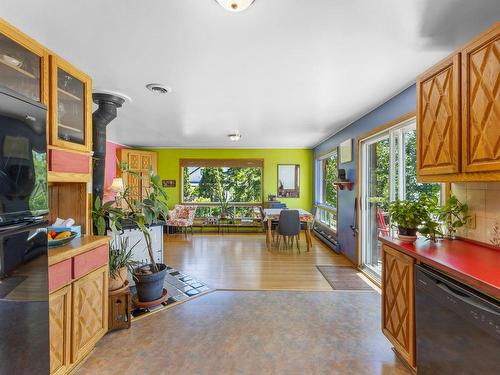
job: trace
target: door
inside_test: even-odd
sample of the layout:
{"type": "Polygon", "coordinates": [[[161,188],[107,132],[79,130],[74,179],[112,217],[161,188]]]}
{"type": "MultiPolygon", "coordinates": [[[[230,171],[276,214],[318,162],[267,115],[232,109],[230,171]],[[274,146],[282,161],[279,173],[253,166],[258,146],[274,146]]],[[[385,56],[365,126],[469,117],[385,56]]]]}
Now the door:
{"type": "Polygon", "coordinates": [[[414,259],[385,245],[383,247],[383,268],[382,299],[383,303],[382,310],[382,330],[400,354],[411,366],[415,367],[415,345],[414,300],[414,259]]]}
{"type": "Polygon", "coordinates": [[[78,151],[90,152],[92,147],[92,124],[91,111],[92,107],[91,92],[91,81],[90,77],[79,71],[70,64],[56,56],[50,56],[50,89],[51,99],[50,103],[51,141],[52,145],[78,151]]]}
{"type": "Polygon", "coordinates": [[[73,310],[72,337],[72,363],[76,362],[83,358],[94,346],[97,342],[107,331],[108,313],[107,309],[108,297],[107,293],[108,289],[108,266],[106,265],[75,281],[72,285],[73,310]]]}
{"type": "Polygon", "coordinates": [[[497,27],[465,47],[462,52],[462,91],[463,125],[462,129],[463,166],[464,172],[500,172],[500,133],[499,129],[500,117],[500,22],[497,27]]]}
{"type": "Polygon", "coordinates": [[[391,201],[407,199],[416,200],[423,193],[441,198],[441,184],[426,184],[417,182],[416,143],[416,122],[414,118],[360,141],[360,230],[361,268],[377,280],[381,280],[382,261],[381,256],[381,244],[378,240],[379,236],[392,236],[389,218],[389,206],[391,201]]]}
{"type": "Polygon", "coordinates": [[[418,145],[417,162],[419,175],[437,175],[459,173],[460,167],[460,54],[456,54],[426,72],[417,79],[417,131],[418,145]]]}
{"type": "Polygon", "coordinates": [[[50,294],[49,298],[50,334],[50,373],[53,375],[65,374],[70,364],[71,316],[71,284],[50,294]]]}

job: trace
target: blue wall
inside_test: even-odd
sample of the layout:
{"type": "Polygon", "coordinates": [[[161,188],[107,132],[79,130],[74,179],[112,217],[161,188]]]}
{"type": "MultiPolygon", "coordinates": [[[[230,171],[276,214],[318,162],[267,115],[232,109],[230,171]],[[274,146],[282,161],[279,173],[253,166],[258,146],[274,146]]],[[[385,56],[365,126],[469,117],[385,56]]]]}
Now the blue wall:
{"type": "MultiPolygon", "coordinates": [[[[348,179],[357,183],[356,178],[356,169],[357,165],[356,154],[357,140],[358,136],[384,124],[410,112],[415,111],[416,105],[416,86],[412,85],[399,94],[329,138],[314,148],[314,158],[323,153],[337,146],[342,142],[350,138],[354,139],[353,148],[353,158],[352,162],[341,164],[338,167],[346,169],[348,179]]],[[[349,226],[354,224],[354,208],[356,192],[356,186],[352,191],[344,190],[339,190],[338,199],[338,230],[337,239],[340,246],[340,251],[348,257],[354,262],[356,261],[356,240],[349,226]]],[[[313,191],[317,194],[317,185],[313,191]]]]}

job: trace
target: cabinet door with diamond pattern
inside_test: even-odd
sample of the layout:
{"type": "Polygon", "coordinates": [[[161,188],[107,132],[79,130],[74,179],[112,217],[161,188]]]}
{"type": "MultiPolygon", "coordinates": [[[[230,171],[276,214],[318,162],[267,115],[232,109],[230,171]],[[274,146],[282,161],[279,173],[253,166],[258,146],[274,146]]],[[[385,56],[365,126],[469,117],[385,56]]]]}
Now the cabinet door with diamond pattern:
{"type": "Polygon", "coordinates": [[[404,358],[411,366],[415,367],[415,323],[414,300],[414,259],[384,244],[383,249],[382,288],[382,330],[385,335],[391,342],[402,358],[404,358]]]}
{"type": "Polygon", "coordinates": [[[50,371],[51,375],[60,375],[66,373],[71,361],[70,356],[71,321],[71,284],[54,292],[49,295],[49,309],[50,349],[50,371]]]}
{"type": "Polygon", "coordinates": [[[87,354],[95,345],[100,338],[107,332],[108,312],[108,297],[107,293],[108,289],[108,266],[106,265],[73,282],[73,304],[72,361],[77,362],[87,354]]]}
{"type": "Polygon", "coordinates": [[[464,47],[462,51],[462,75],[463,93],[462,97],[463,119],[463,168],[465,172],[492,172],[500,171],[500,21],[496,26],[464,47]]]}
{"type": "Polygon", "coordinates": [[[460,59],[460,55],[456,54],[446,59],[420,76],[417,81],[417,157],[418,175],[423,176],[452,174],[460,172],[460,59]]]}

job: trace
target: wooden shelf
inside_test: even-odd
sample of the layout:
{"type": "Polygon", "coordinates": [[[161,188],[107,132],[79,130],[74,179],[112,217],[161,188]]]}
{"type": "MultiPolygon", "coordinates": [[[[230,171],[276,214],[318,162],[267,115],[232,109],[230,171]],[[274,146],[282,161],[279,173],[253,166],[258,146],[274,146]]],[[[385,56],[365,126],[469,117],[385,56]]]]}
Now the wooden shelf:
{"type": "Polygon", "coordinates": [[[74,127],[60,123],[58,123],[58,126],[62,128],[70,130],[76,132],[80,133],[83,131],[80,129],[78,129],[74,127]]]}
{"type": "Polygon", "coordinates": [[[16,71],[21,74],[29,78],[33,79],[37,79],[38,78],[34,75],[20,68],[10,64],[2,60],[0,60],[0,64],[1,64],[11,69],[16,71]]]}
{"type": "Polygon", "coordinates": [[[350,181],[337,181],[332,184],[336,186],[341,190],[344,190],[346,187],[350,192],[353,188],[354,184],[354,182],[350,181]]]}
{"type": "Polygon", "coordinates": [[[86,183],[91,181],[92,174],[86,174],[78,173],[58,172],[48,171],[48,182],[51,183],[61,182],[74,183],[86,183]]]}
{"type": "Polygon", "coordinates": [[[57,90],[60,93],[72,99],[77,101],[81,101],[82,99],[73,94],[70,93],[58,87],[57,90]]]}

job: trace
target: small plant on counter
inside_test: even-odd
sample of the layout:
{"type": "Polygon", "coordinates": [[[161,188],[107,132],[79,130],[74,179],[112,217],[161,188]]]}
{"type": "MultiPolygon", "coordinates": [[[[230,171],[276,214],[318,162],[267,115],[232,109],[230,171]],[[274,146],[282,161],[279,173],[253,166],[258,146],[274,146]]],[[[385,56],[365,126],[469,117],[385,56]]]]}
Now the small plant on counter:
{"type": "Polygon", "coordinates": [[[398,229],[399,238],[403,241],[410,242],[415,242],[417,230],[428,217],[427,205],[423,201],[423,197],[421,196],[418,201],[412,200],[398,200],[391,202],[389,209],[389,213],[392,226],[396,226],[398,229]]]}
{"type": "Polygon", "coordinates": [[[468,217],[468,205],[462,203],[452,194],[446,201],[445,205],[441,206],[439,211],[439,218],[443,223],[446,229],[447,237],[449,239],[454,239],[456,234],[457,228],[462,227],[467,224],[468,217]]]}

